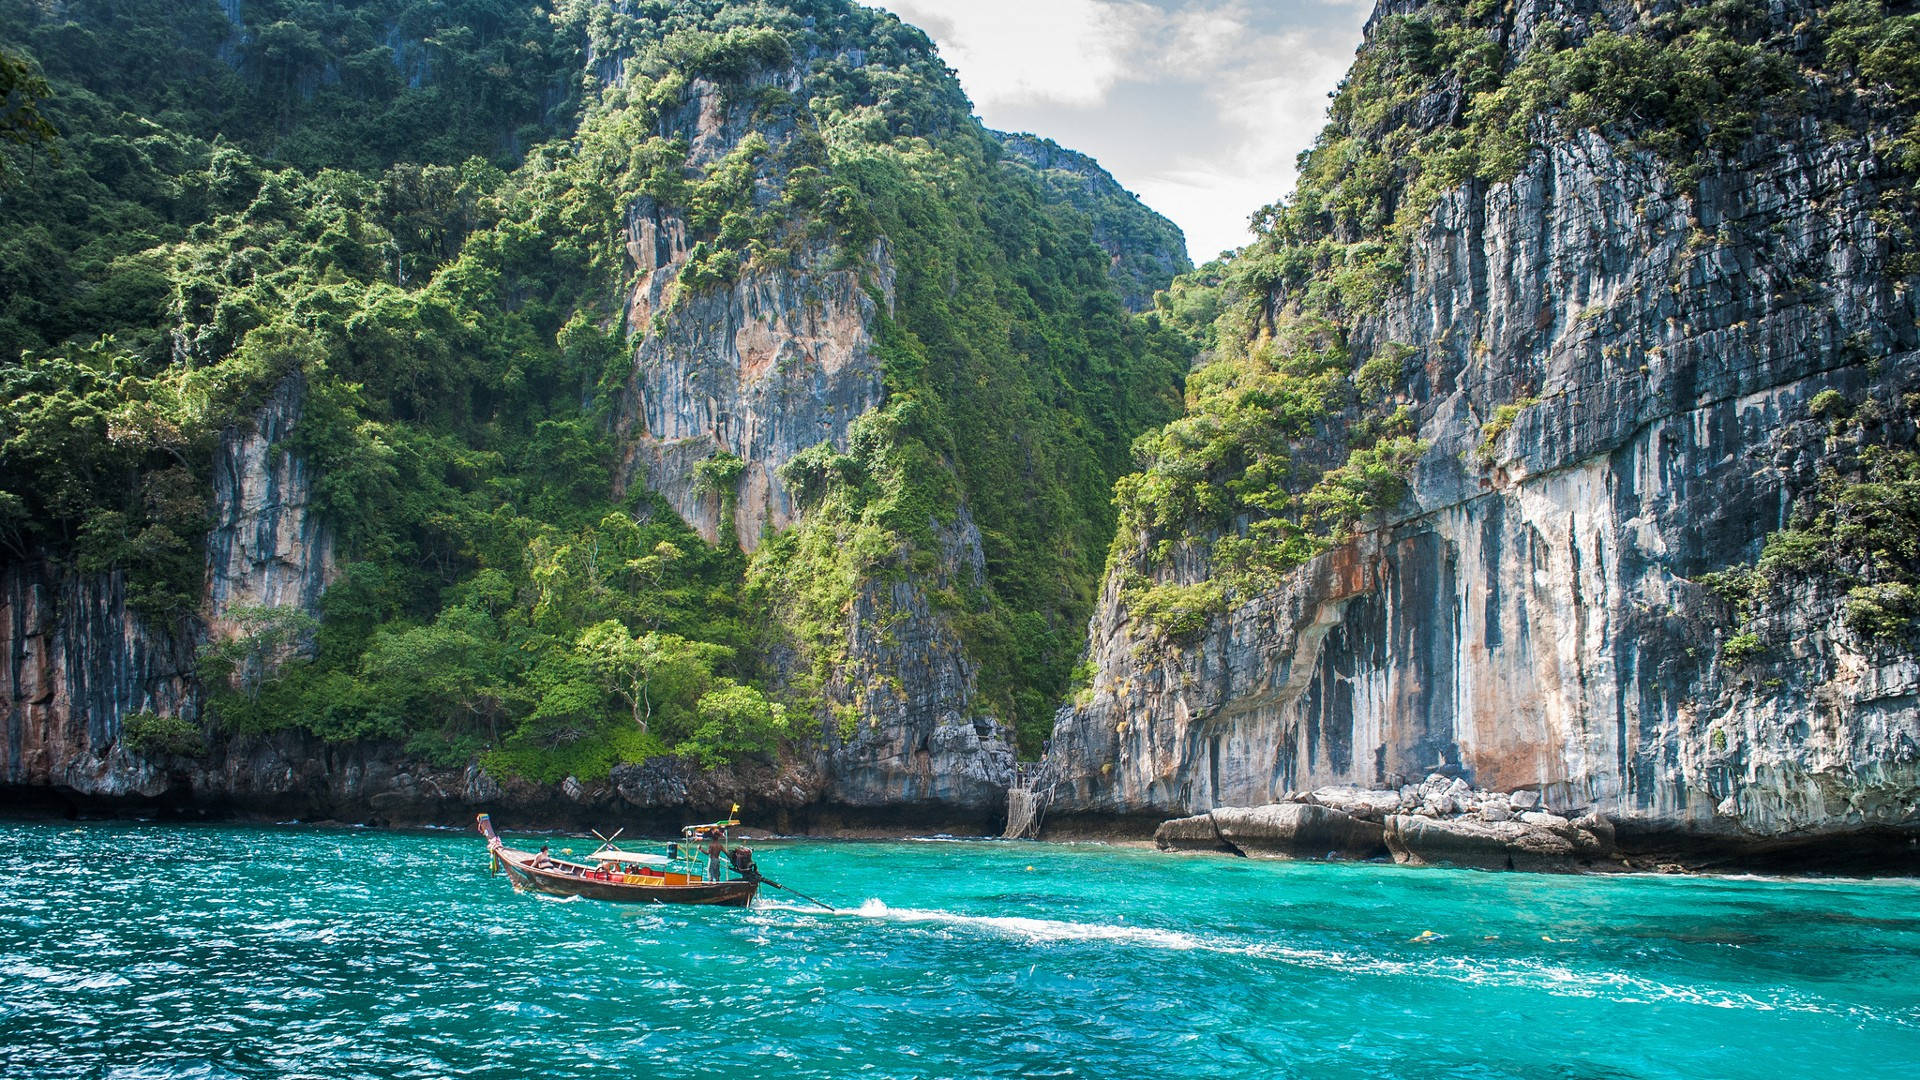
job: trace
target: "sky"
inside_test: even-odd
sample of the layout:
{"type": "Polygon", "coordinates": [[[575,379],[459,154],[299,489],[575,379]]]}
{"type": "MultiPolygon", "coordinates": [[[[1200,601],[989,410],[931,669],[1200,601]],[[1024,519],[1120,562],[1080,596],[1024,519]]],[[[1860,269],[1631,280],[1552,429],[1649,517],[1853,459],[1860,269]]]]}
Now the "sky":
{"type": "Polygon", "coordinates": [[[1248,216],[1291,192],[1297,158],[1324,125],[1328,96],[1350,65],[1373,0],[868,0],[929,33],[989,128],[1035,133],[1094,157],[1127,188],[1183,229],[1196,264],[1249,241],[1248,216]]]}

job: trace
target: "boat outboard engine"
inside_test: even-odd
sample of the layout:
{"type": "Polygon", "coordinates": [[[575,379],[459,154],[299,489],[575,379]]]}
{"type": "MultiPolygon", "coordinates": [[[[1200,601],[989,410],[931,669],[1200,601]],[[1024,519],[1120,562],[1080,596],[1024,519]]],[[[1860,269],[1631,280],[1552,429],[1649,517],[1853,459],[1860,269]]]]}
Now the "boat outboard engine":
{"type": "Polygon", "coordinates": [[[728,854],[733,869],[745,879],[752,882],[760,881],[760,874],[754,863],[751,849],[742,846],[731,849],[728,854]]]}

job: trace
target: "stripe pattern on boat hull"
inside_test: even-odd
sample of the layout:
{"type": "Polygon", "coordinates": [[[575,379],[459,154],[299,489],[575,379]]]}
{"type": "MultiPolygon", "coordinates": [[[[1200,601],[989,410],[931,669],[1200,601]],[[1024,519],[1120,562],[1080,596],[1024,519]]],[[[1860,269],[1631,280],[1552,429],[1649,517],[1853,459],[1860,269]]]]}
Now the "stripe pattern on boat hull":
{"type": "Polygon", "coordinates": [[[744,907],[749,905],[757,892],[757,882],[734,881],[652,885],[593,879],[562,871],[548,870],[531,866],[532,855],[501,847],[495,852],[508,876],[517,888],[559,896],[580,896],[592,899],[636,903],[669,903],[744,907]]]}

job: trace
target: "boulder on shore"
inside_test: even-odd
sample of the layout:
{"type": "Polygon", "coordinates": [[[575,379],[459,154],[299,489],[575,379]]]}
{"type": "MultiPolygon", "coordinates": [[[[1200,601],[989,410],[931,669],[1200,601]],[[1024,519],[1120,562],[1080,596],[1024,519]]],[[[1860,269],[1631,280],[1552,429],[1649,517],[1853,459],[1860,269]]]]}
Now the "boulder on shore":
{"type": "Polygon", "coordinates": [[[1301,857],[1345,856],[1364,859],[1380,852],[1383,846],[1383,826],[1329,807],[1305,803],[1281,803],[1248,808],[1220,807],[1209,814],[1221,840],[1244,852],[1301,857]]]}
{"type": "Polygon", "coordinates": [[[1547,871],[1575,869],[1580,864],[1612,853],[1611,828],[1602,833],[1562,818],[1528,821],[1524,818],[1545,819],[1547,815],[1526,814],[1521,820],[1493,821],[1396,815],[1386,819],[1385,840],[1397,862],[1416,865],[1443,864],[1472,868],[1547,871]]]}
{"type": "Polygon", "coordinates": [[[1209,813],[1173,819],[1163,822],[1156,830],[1154,839],[1157,848],[1161,850],[1210,851],[1225,851],[1232,850],[1222,840],[1209,813]]]}
{"type": "Polygon", "coordinates": [[[1203,814],[1163,821],[1155,833],[1155,844],[1162,850],[1215,851],[1296,857],[1370,857],[1384,851],[1382,826],[1329,807],[1305,803],[1285,803],[1251,807],[1222,807],[1203,814]]]}
{"type": "Polygon", "coordinates": [[[1388,815],[1403,811],[1403,797],[1398,790],[1381,790],[1352,787],[1328,787],[1317,789],[1292,801],[1308,802],[1333,809],[1363,820],[1379,823],[1388,815]]]}
{"type": "Polygon", "coordinates": [[[1460,777],[1434,773],[1419,784],[1393,789],[1326,786],[1309,792],[1290,792],[1281,802],[1251,807],[1217,807],[1206,813],[1164,821],[1155,836],[1161,850],[1212,851],[1307,858],[1368,858],[1390,853],[1401,864],[1570,872],[1618,857],[1614,822],[1594,808],[1561,801],[1562,811],[1545,807],[1538,792],[1479,791],[1460,777]]]}

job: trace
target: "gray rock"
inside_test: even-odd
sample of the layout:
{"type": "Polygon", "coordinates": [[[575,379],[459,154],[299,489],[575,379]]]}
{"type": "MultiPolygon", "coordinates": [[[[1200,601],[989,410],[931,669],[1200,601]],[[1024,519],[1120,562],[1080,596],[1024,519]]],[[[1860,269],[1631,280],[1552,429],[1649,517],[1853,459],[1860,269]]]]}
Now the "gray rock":
{"type": "Polygon", "coordinates": [[[1576,832],[1575,842],[1584,849],[1599,854],[1612,854],[1617,848],[1616,830],[1612,821],[1604,816],[1596,813],[1591,813],[1573,822],[1576,832]]]}
{"type": "Polygon", "coordinates": [[[1399,791],[1366,789],[1351,787],[1326,787],[1315,790],[1303,800],[1283,800],[1288,801],[1308,801],[1340,811],[1361,819],[1378,822],[1387,815],[1399,811],[1403,803],[1403,796],[1399,791]]]}
{"type": "Polygon", "coordinates": [[[373,810],[383,814],[390,814],[412,808],[421,802],[414,793],[403,791],[388,791],[374,794],[368,798],[368,804],[373,810]]]}
{"type": "Polygon", "coordinates": [[[1289,803],[1246,808],[1224,807],[1214,809],[1210,816],[1220,838],[1243,852],[1317,858],[1332,853],[1350,857],[1370,857],[1382,848],[1382,826],[1328,807],[1313,804],[1289,803]]]}
{"type": "Polygon", "coordinates": [[[1208,813],[1164,821],[1156,830],[1154,840],[1157,847],[1162,850],[1222,851],[1230,849],[1222,840],[1215,826],[1213,819],[1208,813]]]}
{"type": "Polygon", "coordinates": [[[477,805],[499,800],[503,793],[501,785],[476,762],[468,766],[462,775],[463,800],[470,805],[477,805]]]}
{"type": "Polygon", "coordinates": [[[858,807],[900,807],[930,804],[983,811],[1003,806],[1014,768],[1013,733],[993,717],[981,715],[975,696],[975,671],[957,632],[933,606],[928,593],[944,587],[977,586],[985,570],[978,531],[963,506],[954,523],[931,527],[941,546],[939,571],[930,577],[870,581],[857,593],[848,622],[848,656],[825,688],[828,698],[841,702],[859,701],[864,720],[844,737],[835,727],[819,757],[819,769],[829,777],[832,800],[858,807]]]}
{"type": "MultiPolygon", "coordinates": [[[[237,631],[228,614],[237,607],[278,607],[317,615],[319,596],[335,576],[333,531],[310,510],[312,475],[305,461],[286,449],[304,413],[306,382],[298,373],[283,379],[254,414],[222,433],[213,461],[213,506],[205,547],[207,585],[202,622],[173,626],[129,608],[123,573],[81,574],[46,562],[0,559],[0,654],[10,658],[0,671],[0,780],[9,784],[63,788],[81,795],[159,797],[175,785],[165,770],[130,753],[119,739],[125,717],[143,711],[198,718],[201,704],[193,655],[203,636],[218,640],[237,631]]],[[[293,769],[276,760],[265,774],[227,778],[197,769],[211,798],[224,799],[290,782],[293,769]]],[[[297,641],[242,677],[267,678],[279,664],[311,650],[311,638],[297,641]]]]}
{"type": "Polygon", "coordinates": [[[1575,869],[1576,849],[1572,841],[1549,830],[1529,826],[1520,822],[1483,822],[1466,819],[1433,820],[1415,816],[1393,816],[1387,820],[1383,837],[1397,862],[1420,865],[1449,865],[1481,869],[1564,870],[1575,869]]]}
{"type": "MultiPolygon", "coordinates": [[[[224,432],[215,459],[213,482],[215,521],[208,533],[205,610],[208,636],[219,641],[242,629],[229,619],[229,612],[241,608],[289,608],[317,618],[321,594],[337,577],[333,530],[310,506],[314,477],[305,460],[284,448],[302,421],[306,399],[306,378],[296,372],[282,380],[269,400],[248,421],[224,432]]],[[[299,642],[274,664],[311,651],[311,638],[299,642]]]]}

